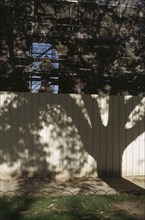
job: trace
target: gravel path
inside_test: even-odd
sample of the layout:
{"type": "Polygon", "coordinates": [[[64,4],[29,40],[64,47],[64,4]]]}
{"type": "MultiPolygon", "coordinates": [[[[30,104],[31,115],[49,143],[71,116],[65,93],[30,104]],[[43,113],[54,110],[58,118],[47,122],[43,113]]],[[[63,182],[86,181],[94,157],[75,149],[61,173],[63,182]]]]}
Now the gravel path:
{"type": "Polygon", "coordinates": [[[76,179],[72,180],[56,181],[50,181],[46,179],[45,180],[37,179],[26,179],[28,180],[21,179],[17,181],[15,180],[0,180],[0,193],[1,195],[6,194],[19,194],[23,193],[30,194],[38,194],[43,195],[41,194],[56,195],[76,194],[80,193],[81,194],[106,194],[125,193],[123,192],[132,193],[138,193],[145,194],[145,177],[129,177],[127,178],[111,178],[103,179],[103,180],[98,178],[88,179],[76,179]]]}

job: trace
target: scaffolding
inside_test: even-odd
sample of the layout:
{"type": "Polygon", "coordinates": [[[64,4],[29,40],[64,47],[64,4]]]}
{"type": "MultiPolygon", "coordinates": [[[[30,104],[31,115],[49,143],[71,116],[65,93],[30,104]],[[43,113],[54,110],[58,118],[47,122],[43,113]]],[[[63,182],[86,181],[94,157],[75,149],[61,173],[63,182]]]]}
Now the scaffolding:
{"type": "Polygon", "coordinates": [[[145,91],[144,80],[144,70],[145,64],[143,59],[145,46],[144,35],[145,31],[144,24],[145,18],[144,14],[145,9],[145,5],[144,1],[130,0],[89,0],[81,1],[83,0],[62,1],[58,0],[52,1],[35,1],[26,2],[25,7],[28,12],[25,26],[27,26],[25,32],[20,29],[21,25],[21,16],[17,18],[20,10],[19,5],[14,5],[15,13],[13,13],[14,21],[14,32],[15,44],[14,65],[15,71],[22,74],[24,80],[28,83],[29,91],[34,92],[44,91],[40,87],[50,87],[48,91],[53,93],[66,92],[70,92],[79,93],[74,88],[79,79],[84,86],[81,92],[88,93],[97,93],[100,88],[111,80],[116,82],[118,79],[125,80],[126,75],[129,80],[138,79],[139,86],[141,90],[145,91]],[[27,37],[26,47],[21,47],[21,42],[24,37],[27,37]]]}

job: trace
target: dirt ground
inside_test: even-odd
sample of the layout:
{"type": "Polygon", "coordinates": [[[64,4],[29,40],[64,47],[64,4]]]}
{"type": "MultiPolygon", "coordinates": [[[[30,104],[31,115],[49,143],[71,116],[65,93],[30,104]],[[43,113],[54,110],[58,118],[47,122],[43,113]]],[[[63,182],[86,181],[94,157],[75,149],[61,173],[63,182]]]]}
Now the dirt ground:
{"type": "Polygon", "coordinates": [[[135,202],[125,201],[127,202],[122,202],[119,204],[115,205],[112,209],[110,214],[113,215],[117,216],[123,219],[136,220],[145,220],[145,204],[140,201],[133,201],[135,202]]]}

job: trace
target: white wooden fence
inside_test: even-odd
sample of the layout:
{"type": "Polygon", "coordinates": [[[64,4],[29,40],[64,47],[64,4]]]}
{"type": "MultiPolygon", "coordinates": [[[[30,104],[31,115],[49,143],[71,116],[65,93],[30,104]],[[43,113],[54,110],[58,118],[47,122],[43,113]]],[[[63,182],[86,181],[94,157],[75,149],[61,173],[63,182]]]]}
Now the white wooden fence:
{"type": "Polygon", "coordinates": [[[67,178],[80,177],[113,176],[126,176],[145,175],[145,97],[119,96],[78,95],[70,94],[59,94],[55,95],[43,94],[17,93],[12,93],[0,92],[0,179],[11,178],[43,177],[59,179],[67,178]]]}

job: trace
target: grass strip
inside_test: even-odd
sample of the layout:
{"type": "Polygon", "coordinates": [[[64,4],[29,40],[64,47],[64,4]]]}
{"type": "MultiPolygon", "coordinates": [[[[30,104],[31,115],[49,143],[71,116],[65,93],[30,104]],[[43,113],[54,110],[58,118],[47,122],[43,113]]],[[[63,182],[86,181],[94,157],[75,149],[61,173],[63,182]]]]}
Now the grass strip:
{"type": "Polygon", "coordinates": [[[81,220],[85,219],[87,220],[108,219],[112,220],[117,219],[117,220],[122,219],[143,219],[142,217],[143,215],[145,220],[145,213],[141,213],[141,216],[136,216],[132,214],[134,212],[125,211],[124,213],[120,211],[122,204],[138,204],[145,205],[145,196],[139,195],[140,196],[134,195],[123,195],[79,195],[47,197],[48,196],[23,196],[1,197],[0,200],[0,220],[81,220]]]}

